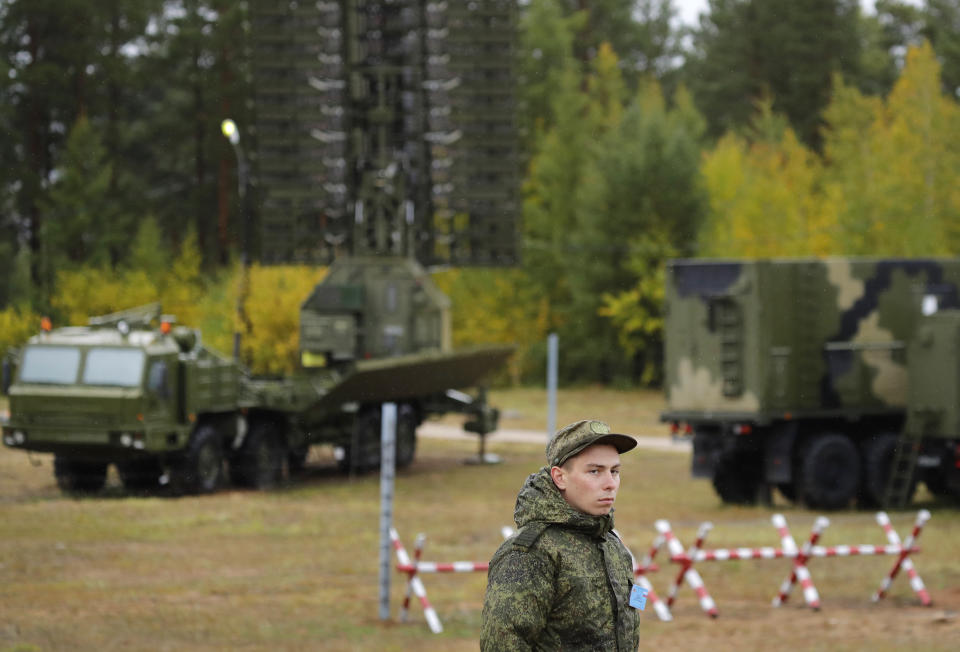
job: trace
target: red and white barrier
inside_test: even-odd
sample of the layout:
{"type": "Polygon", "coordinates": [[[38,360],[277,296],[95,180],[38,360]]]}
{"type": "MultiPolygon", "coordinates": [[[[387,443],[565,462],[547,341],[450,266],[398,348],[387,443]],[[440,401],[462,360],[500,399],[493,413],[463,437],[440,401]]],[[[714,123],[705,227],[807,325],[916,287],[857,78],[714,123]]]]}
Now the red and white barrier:
{"type": "Polygon", "coordinates": [[[714,618],[719,615],[712,597],[708,594],[699,572],[692,568],[693,561],[700,549],[706,535],[713,526],[708,522],[701,525],[697,538],[689,553],[685,553],[682,545],[674,535],[669,524],[666,520],[658,520],[655,524],[657,531],[663,536],[671,554],[671,561],[681,564],[681,569],[678,574],[668,593],[667,602],[667,608],[672,607],[681,583],[685,580],[697,595],[702,609],[709,615],[714,618]]]}
{"type": "Polygon", "coordinates": [[[673,620],[668,606],[660,598],[645,574],[659,569],[653,564],[653,558],[662,546],[665,540],[663,536],[658,535],[654,540],[653,545],[642,561],[638,564],[633,554],[629,549],[634,571],[635,582],[648,591],[647,599],[660,619],[664,621],[673,620]]]}
{"type": "MultiPolygon", "coordinates": [[[[415,543],[414,558],[412,562],[399,539],[396,529],[391,527],[390,535],[397,555],[398,562],[396,568],[399,572],[406,573],[408,577],[404,600],[400,612],[400,620],[405,623],[408,617],[411,594],[415,594],[423,607],[425,617],[432,632],[441,633],[442,625],[434,609],[427,598],[425,588],[418,574],[427,573],[454,573],[487,572],[489,567],[487,562],[458,561],[446,563],[420,561],[425,540],[424,533],[418,534],[415,543]]],[[[503,538],[507,538],[514,532],[509,528],[502,528],[503,538]]]]}
{"type": "MultiPolygon", "coordinates": [[[[795,584],[800,583],[806,604],[815,610],[821,608],[820,597],[807,566],[812,558],[879,555],[895,555],[898,559],[873,597],[874,602],[883,598],[901,568],[909,575],[911,587],[925,606],[931,605],[931,599],[909,556],[920,550],[915,545],[924,524],[930,517],[929,511],[923,510],[918,515],[912,532],[905,542],[901,543],[886,514],[880,511],[876,517],[887,537],[890,545],[840,545],[827,547],[816,545],[830,521],[822,516],[817,518],[808,538],[799,549],[781,514],[775,514],[771,520],[781,539],[781,547],[739,548],[704,550],[701,545],[713,525],[708,522],[701,525],[694,543],[686,552],[666,520],[656,521],[657,535],[649,553],[635,570],[636,577],[643,577],[652,570],[652,559],[665,541],[670,549],[670,561],[681,566],[680,570],[669,591],[666,606],[668,610],[675,601],[681,583],[685,580],[697,594],[702,610],[713,618],[719,615],[716,606],[706,589],[701,576],[693,567],[695,562],[706,561],[751,560],[788,558],[793,560],[791,573],[781,585],[778,593],[771,603],[776,607],[786,602],[795,584]]],[[[661,615],[661,620],[670,620],[661,615]]]]}
{"type": "Polygon", "coordinates": [[[914,545],[921,532],[923,526],[930,517],[930,513],[926,510],[921,510],[918,514],[912,531],[906,542],[901,546],[901,539],[893,529],[885,512],[879,512],[876,516],[878,524],[883,528],[888,540],[893,547],[901,547],[899,553],[889,553],[898,555],[897,562],[881,583],[880,587],[873,597],[873,601],[878,601],[883,598],[902,567],[907,572],[912,590],[919,596],[924,606],[930,606],[932,601],[922,580],[917,573],[908,555],[915,551],[914,545]]]}
{"type": "Polygon", "coordinates": [[[809,572],[806,566],[806,561],[810,558],[812,549],[819,539],[824,529],[829,525],[829,520],[822,516],[816,519],[809,538],[798,552],[792,536],[787,528],[785,518],[779,514],[775,514],[772,519],[774,524],[777,529],[785,548],[795,553],[793,569],[790,575],[781,586],[779,594],[771,601],[774,607],[780,606],[787,600],[794,585],[799,580],[801,584],[805,601],[814,610],[820,609],[820,599],[809,572]]]}
{"type": "MultiPolygon", "coordinates": [[[[408,573],[408,581],[406,587],[405,594],[400,613],[400,622],[406,622],[408,618],[410,601],[413,590],[412,583],[409,579],[416,573],[416,567],[412,572],[408,573]]],[[[419,562],[422,554],[423,545],[425,541],[425,534],[419,533],[415,541],[414,548],[414,566],[419,562]]]]}
{"type": "MultiPolygon", "coordinates": [[[[391,527],[390,532],[391,539],[399,561],[401,565],[412,568],[408,573],[408,579],[407,598],[404,603],[404,610],[401,615],[404,620],[406,616],[406,610],[409,604],[409,595],[411,591],[417,596],[424,610],[425,617],[430,628],[433,633],[442,633],[442,625],[435,611],[427,598],[425,588],[420,578],[416,576],[418,566],[413,564],[399,539],[396,529],[391,527]]],[[[422,540],[419,545],[422,547],[422,540]]]]}
{"type": "MultiPolygon", "coordinates": [[[[877,601],[884,598],[901,569],[908,575],[910,586],[925,607],[932,604],[931,598],[910,557],[919,550],[916,544],[924,525],[930,518],[930,512],[923,510],[918,513],[911,533],[902,543],[885,512],[878,512],[875,517],[888,539],[888,545],[872,545],[868,544],[823,546],[818,543],[830,520],[817,517],[806,541],[799,547],[790,532],[782,514],[774,514],[771,519],[780,539],[780,547],[704,549],[703,544],[713,525],[707,521],[699,527],[694,543],[686,550],[673,531],[669,522],[662,519],[655,522],[657,533],[647,553],[639,563],[633,558],[635,582],[649,591],[647,599],[661,621],[673,620],[671,609],[684,582],[696,592],[702,610],[713,619],[719,615],[717,605],[707,590],[703,579],[693,565],[698,562],[711,562],[780,559],[792,559],[791,573],[780,586],[771,604],[776,607],[786,602],[794,586],[799,582],[806,605],[816,610],[822,606],[807,564],[817,558],[888,555],[897,557],[895,564],[883,579],[872,600],[877,601]],[[681,566],[664,599],[660,598],[647,576],[658,569],[653,560],[665,544],[669,552],[669,562],[681,566]]],[[[419,575],[423,573],[453,573],[488,572],[489,564],[485,562],[456,561],[447,563],[421,561],[425,537],[422,533],[417,537],[412,561],[401,543],[395,529],[391,529],[390,535],[398,560],[396,569],[408,576],[405,595],[400,614],[400,621],[407,621],[412,594],[416,595],[424,610],[424,615],[432,632],[441,633],[442,625],[427,597],[425,588],[419,575]]],[[[515,533],[511,528],[505,527],[500,531],[505,539],[515,533]]]]}
{"type": "MultiPolygon", "coordinates": [[[[409,607],[412,595],[416,595],[424,609],[426,619],[432,631],[436,633],[442,632],[442,625],[435,611],[427,598],[425,588],[418,574],[423,573],[450,573],[487,572],[490,565],[486,562],[474,562],[462,561],[443,563],[421,561],[425,535],[420,533],[415,540],[414,557],[412,561],[399,539],[396,529],[391,529],[391,539],[398,558],[396,570],[408,575],[404,599],[400,612],[400,622],[406,622],[409,615],[409,607]]],[[[659,597],[644,573],[658,570],[652,559],[664,541],[664,537],[657,537],[655,544],[641,564],[637,564],[631,553],[637,583],[648,590],[648,600],[661,620],[668,621],[672,619],[668,606],[659,597]]],[[[507,539],[516,532],[511,528],[506,526],[501,529],[502,538],[507,539]]]]}

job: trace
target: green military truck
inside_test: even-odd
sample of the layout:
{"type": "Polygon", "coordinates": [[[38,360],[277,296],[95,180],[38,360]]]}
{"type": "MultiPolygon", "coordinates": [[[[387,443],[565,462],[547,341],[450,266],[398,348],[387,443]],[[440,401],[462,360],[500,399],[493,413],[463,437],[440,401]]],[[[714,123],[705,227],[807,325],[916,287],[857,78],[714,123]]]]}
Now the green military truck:
{"type": "Polygon", "coordinates": [[[449,302],[415,261],[407,258],[347,258],[332,267],[301,307],[301,370],[285,378],[254,378],[239,364],[203,346],[199,332],[176,324],[155,305],[91,319],[89,325],[44,330],[21,347],[9,392],[9,414],[2,441],[12,449],[53,453],[56,483],[66,492],[92,492],[104,487],[108,466],[114,464],[124,485],[132,491],[167,485],[177,493],[213,492],[228,479],[237,485],[258,488],[276,485],[289,470],[302,466],[312,444],[330,444],[341,469],[363,471],[378,467],[380,459],[380,405],[388,401],[397,403],[397,465],[410,465],[415,455],[417,427],[429,416],[453,412],[468,415],[464,428],[483,436],[496,429],[498,412],[487,404],[481,381],[504,362],[513,348],[500,346],[454,352],[450,347],[449,302]]]}
{"type": "Polygon", "coordinates": [[[709,478],[724,503],[750,503],[764,497],[773,486],[788,498],[816,508],[837,509],[853,504],[872,505],[908,502],[919,479],[936,493],[960,497],[960,388],[957,340],[960,335],[960,319],[952,309],[960,308],[960,259],[894,259],[832,258],[824,259],[678,260],[668,263],[665,311],[665,360],[667,408],[662,418],[693,437],[692,475],[709,478]]]}

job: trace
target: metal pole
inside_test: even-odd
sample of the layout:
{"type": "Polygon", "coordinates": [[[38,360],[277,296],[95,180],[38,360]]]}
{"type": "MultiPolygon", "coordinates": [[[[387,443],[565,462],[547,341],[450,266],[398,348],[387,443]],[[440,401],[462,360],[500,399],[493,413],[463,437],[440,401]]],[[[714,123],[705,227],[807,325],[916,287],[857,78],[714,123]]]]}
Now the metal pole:
{"type": "Polygon", "coordinates": [[[237,313],[239,323],[234,333],[233,354],[235,360],[240,361],[242,331],[248,331],[248,320],[245,310],[245,303],[249,290],[249,218],[249,209],[247,203],[248,172],[247,165],[240,139],[239,131],[234,121],[230,119],[224,119],[221,124],[221,130],[223,134],[229,141],[233,148],[237,162],[237,171],[239,203],[239,212],[242,223],[242,260],[241,279],[237,302],[237,313]]]}
{"type": "Polygon", "coordinates": [[[382,407],[381,430],[381,459],[380,492],[381,503],[380,516],[379,603],[379,616],[381,620],[388,620],[390,616],[389,596],[390,592],[391,550],[392,545],[390,535],[392,524],[395,472],[395,456],[397,407],[395,403],[384,403],[382,407]]]}
{"type": "Polygon", "coordinates": [[[239,141],[233,144],[238,164],[238,182],[239,206],[242,222],[241,279],[237,302],[237,311],[239,324],[234,336],[234,357],[238,362],[241,358],[242,334],[246,329],[248,319],[245,310],[245,305],[249,292],[249,266],[250,262],[249,249],[249,212],[247,204],[247,170],[245,157],[239,141]]]}
{"type": "Polygon", "coordinates": [[[547,410],[547,437],[551,438],[556,431],[557,425],[556,419],[557,399],[558,355],[558,336],[555,332],[548,335],[547,383],[547,397],[548,401],[547,410]]]}

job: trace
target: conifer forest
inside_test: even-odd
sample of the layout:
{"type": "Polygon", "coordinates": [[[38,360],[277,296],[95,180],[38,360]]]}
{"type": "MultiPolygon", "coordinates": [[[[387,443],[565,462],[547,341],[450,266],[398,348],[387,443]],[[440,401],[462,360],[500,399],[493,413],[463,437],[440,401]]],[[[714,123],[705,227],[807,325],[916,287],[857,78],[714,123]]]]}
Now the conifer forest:
{"type": "MultiPolygon", "coordinates": [[[[516,3],[516,37],[512,55],[517,190],[515,259],[504,265],[440,265],[431,271],[452,302],[454,344],[512,342],[519,348],[502,382],[542,383],[547,333],[558,333],[563,347],[563,382],[657,386],[662,378],[663,262],[674,257],[866,256],[956,256],[960,243],[960,0],[878,0],[867,9],[856,0],[711,0],[695,25],[681,24],[674,0],[523,0],[516,3]]],[[[36,331],[43,315],[62,325],[157,300],[182,323],[203,329],[206,344],[230,352],[245,247],[260,238],[244,220],[257,220],[256,190],[245,194],[236,150],[220,130],[223,119],[233,119],[246,145],[256,110],[257,80],[250,73],[250,0],[0,0],[0,257],[0,349],[15,347],[36,331]]],[[[324,272],[322,264],[254,257],[243,294],[249,326],[242,357],[256,372],[283,373],[295,366],[298,306],[324,272]]]]}

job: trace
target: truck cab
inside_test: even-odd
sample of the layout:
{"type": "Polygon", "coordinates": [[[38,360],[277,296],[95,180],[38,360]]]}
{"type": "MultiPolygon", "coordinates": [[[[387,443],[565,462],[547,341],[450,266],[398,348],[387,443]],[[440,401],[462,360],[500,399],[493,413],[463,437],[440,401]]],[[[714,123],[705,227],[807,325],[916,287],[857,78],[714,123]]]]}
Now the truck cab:
{"type": "MultiPolygon", "coordinates": [[[[237,405],[237,365],[201,348],[195,331],[172,325],[172,318],[159,318],[159,324],[127,312],[117,318],[93,318],[89,326],[52,329],[48,325],[22,347],[9,393],[10,416],[2,437],[7,447],[54,454],[57,483],[65,490],[97,490],[104,485],[108,464],[115,464],[126,486],[156,484],[164,474],[164,463],[171,462],[188,446],[199,413],[230,412],[237,405]]],[[[219,430],[223,436],[231,434],[230,420],[225,419],[219,430]]]]}

